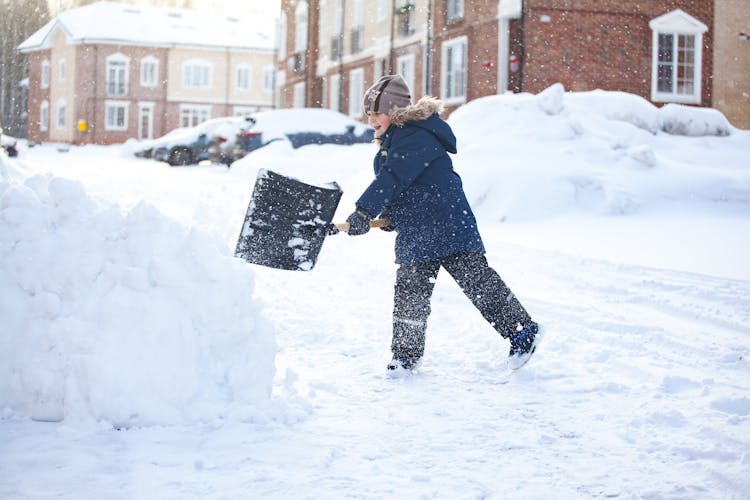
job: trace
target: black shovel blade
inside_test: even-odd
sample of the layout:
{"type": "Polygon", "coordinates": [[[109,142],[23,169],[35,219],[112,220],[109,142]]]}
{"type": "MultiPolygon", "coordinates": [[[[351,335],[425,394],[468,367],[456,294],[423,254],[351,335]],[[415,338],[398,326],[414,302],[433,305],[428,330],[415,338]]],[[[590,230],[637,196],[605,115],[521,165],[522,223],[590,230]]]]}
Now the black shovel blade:
{"type": "Polygon", "coordinates": [[[251,263],[284,270],[311,270],[315,264],[327,232],[327,226],[331,223],[342,194],[340,187],[334,182],[321,186],[311,185],[262,168],[258,174],[252,195],[235,251],[235,255],[251,263]]]}

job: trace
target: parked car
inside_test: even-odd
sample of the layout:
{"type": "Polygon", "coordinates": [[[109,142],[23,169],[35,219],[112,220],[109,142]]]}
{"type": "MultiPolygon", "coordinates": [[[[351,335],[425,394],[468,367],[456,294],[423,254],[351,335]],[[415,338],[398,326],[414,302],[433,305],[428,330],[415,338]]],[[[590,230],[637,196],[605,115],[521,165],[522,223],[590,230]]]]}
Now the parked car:
{"type": "Polygon", "coordinates": [[[2,128],[0,128],[0,150],[4,151],[9,157],[14,157],[18,156],[17,141],[15,138],[3,134],[2,128]]]}
{"type": "Polygon", "coordinates": [[[180,128],[174,130],[157,139],[146,142],[139,150],[134,153],[137,157],[151,158],[157,161],[164,161],[173,166],[196,164],[204,160],[228,164],[232,161],[231,153],[238,130],[247,123],[245,117],[221,117],[208,120],[194,127],[180,128]]]}
{"type": "Polygon", "coordinates": [[[240,159],[249,153],[275,141],[286,140],[295,148],[313,144],[333,144],[348,145],[373,141],[373,128],[336,111],[320,108],[291,108],[258,112],[252,115],[245,124],[237,133],[232,152],[233,161],[240,159]]]}

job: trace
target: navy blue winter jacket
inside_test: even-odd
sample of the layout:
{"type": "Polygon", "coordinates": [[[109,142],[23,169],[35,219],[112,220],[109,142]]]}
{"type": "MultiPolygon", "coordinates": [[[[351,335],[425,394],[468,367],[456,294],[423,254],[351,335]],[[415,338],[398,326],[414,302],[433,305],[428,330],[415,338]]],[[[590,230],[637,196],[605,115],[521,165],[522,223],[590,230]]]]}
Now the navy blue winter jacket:
{"type": "Polygon", "coordinates": [[[449,125],[441,119],[436,111],[442,107],[441,102],[433,98],[423,98],[416,104],[403,109],[401,113],[391,115],[393,123],[382,137],[382,144],[374,160],[375,179],[356,202],[357,207],[374,216],[388,217],[397,233],[395,252],[397,265],[412,265],[462,252],[485,252],[476,221],[463,190],[461,179],[453,169],[449,152],[456,154],[456,139],[449,125]]]}

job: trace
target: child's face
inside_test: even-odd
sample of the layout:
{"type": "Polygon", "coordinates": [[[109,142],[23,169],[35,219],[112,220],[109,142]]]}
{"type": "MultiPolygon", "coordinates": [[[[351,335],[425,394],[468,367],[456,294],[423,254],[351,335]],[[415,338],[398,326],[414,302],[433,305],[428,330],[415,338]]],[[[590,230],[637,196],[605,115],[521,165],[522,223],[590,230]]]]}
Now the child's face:
{"type": "Polygon", "coordinates": [[[368,124],[374,129],[374,133],[375,137],[379,137],[383,135],[387,130],[391,124],[391,120],[388,114],[368,112],[367,115],[368,120],[368,124]]]}

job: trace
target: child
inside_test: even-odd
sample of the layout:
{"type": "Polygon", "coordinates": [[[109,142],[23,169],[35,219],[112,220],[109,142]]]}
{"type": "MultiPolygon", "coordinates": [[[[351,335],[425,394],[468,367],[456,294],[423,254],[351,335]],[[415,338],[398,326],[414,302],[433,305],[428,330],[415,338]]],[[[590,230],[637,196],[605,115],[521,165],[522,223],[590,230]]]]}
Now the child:
{"type": "Polygon", "coordinates": [[[397,269],[393,316],[392,360],[387,370],[415,369],[424,354],[426,322],[431,311],[430,300],[439,270],[445,268],[484,317],[510,344],[509,365],[514,369],[523,365],[534,351],[538,326],[495,271],[487,264],[485,250],[459,176],[453,169],[449,153],[456,153],[456,139],[449,125],[438,116],[445,106],[439,99],[425,96],[412,106],[409,88],[399,75],[387,75],[379,79],[364,95],[363,108],[381,146],[374,160],[375,179],[356,202],[356,210],[346,219],[350,226],[348,234],[353,236],[367,233],[373,216],[391,219],[391,226],[383,229],[397,231],[395,247],[397,269]]]}

